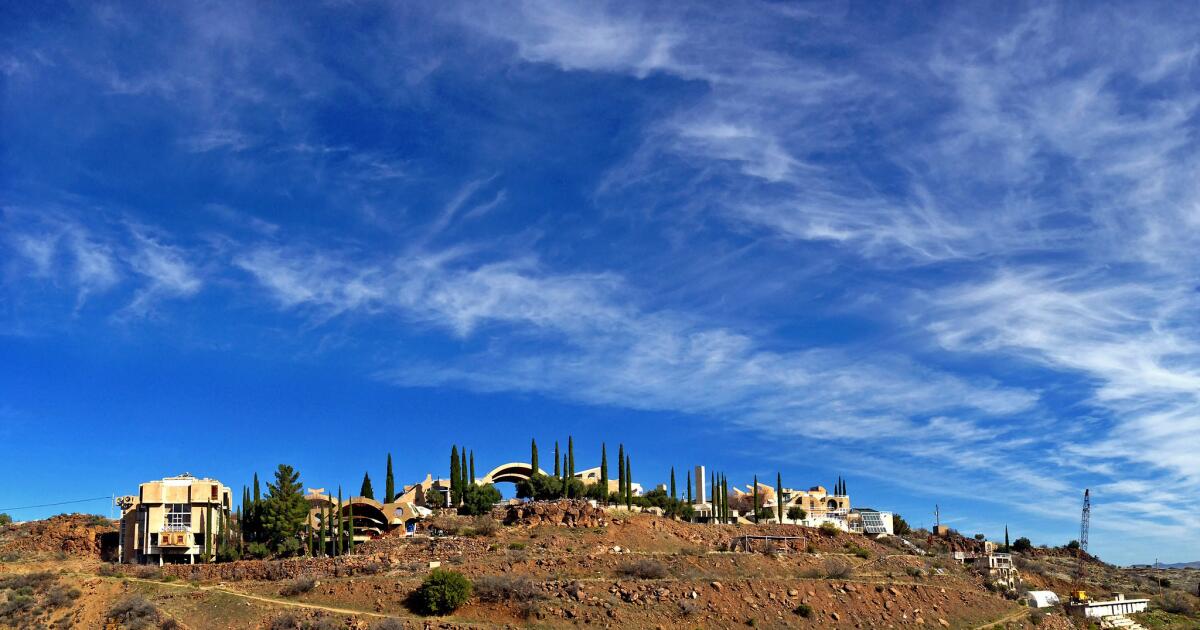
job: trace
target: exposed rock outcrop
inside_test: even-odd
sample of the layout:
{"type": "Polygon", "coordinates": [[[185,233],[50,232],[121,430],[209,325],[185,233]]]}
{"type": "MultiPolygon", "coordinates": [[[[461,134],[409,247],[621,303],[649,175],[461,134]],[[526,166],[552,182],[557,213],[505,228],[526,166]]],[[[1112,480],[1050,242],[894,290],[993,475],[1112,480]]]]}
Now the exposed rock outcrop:
{"type": "Polygon", "coordinates": [[[593,528],[608,526],[607,515],[603,509],[592,505],[588,502],[579,500],[560,500],[558,501],[537,501],[500,507],[493,511],[493,517],[508,526],[528,527],[555,526],[593,528]]]}

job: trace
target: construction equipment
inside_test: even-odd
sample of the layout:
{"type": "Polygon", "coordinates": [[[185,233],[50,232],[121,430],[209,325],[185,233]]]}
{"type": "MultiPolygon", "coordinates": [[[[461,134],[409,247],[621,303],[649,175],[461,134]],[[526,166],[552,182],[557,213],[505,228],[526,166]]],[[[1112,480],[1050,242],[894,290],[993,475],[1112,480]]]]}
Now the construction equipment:
{"type": "Polygon", "coordinates": [[[1085,488],[1081,518],[1079,545],[1077,549],[1077,563],[1072,587],[1069,598],[1071,603],[1081,604],[1089,601],[1085,588],[1084,581],[1087,573],[1086,564],[1091,507],[1090,502],[1090,490],[1085,488]]]}

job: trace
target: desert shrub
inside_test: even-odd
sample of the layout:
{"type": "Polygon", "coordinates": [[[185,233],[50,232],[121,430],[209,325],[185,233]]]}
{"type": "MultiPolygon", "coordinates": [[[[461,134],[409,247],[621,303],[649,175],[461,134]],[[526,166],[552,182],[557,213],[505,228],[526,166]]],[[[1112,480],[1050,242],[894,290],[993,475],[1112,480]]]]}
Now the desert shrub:
{"type": "Polygon", "coordinates": [[[836,537],[840,531],[838,527],[829,522],[825,522],[820,525],[819,530],[822,535],[829,537],[836,537]]]}
{"type": "Polygon", "coordinates": [[[300,576],[284,584],[280,591],[280,595],[287,597],[299,595],[310,591],[316,586],[316,582],[311,576],[300,576]]]}
{"type": "Polygon", "coordinates": [[[818,551],[816,547],[816,546],[811,543],[808,543],[806,547],[806,552],[810,554],[814,554],[818,551]]]}
{"type": "Polygon", "coordinates": [[[14,521],[9,514],[5,513],[0,513],[0,526],[5,526],[10,524],[14,521]]]}
{"type": "Polygon", "coordinates": [[[850,577],[853,572],[853,568],[850,563],[840,558],[828,558],[824,564],[824,572],[826,577],[836,579],[844,579],[850,577]]]}
{"type": "Polygon", "coordinates": [[[301,626],[301,630],[345,630],[346,626],[341,620],[328,616],[322,616],[314,620],[305,622],[301,626]]]}
{"type": "Polygon", "coordinates": [[[106,577],[118,577],[116,578],[124,577],[124,573],[120,570],[119,565],[112,563],[107,563],[100,566],[97,572],[98,575],[106,577]]]}
{"type": "Polygon", "coordinates": [[[471,535],[488,537],[493,536],[498,532],[501,526],[496,520],[487,515],[480,515],[473,518],[471,522],[470,531],[471,535]]]}
{"type": "Polygon", "coordinates": [[[804,618],[809,618],[813,615],[813,610],[811,606],[807,604],[801,603],[794,609],[794,613],[804,618]]]}
{"type": "MultiPolygon", "coordinates": [[[[370,630],[405,630],[405,625],[400,620],[389,618],[381,620],[370,626],[370,630]]],[[[437,496],[442,496],[439,492],[437,496]]]]}
{"type": "Polygon", "coordinates": [[[136,565],[138,566],[131,567],[131,573],[133,577],[150,580],[157,580],[162,578],[162,570],[156,566],[136,565]]]}
{"type": "Polygon", "coordinates": [[[532,579],[522,575],[490,575],[480,577],[474,581],[474,592],[481,601],[499,602],[500,601],[527,600],[541,597],[542,593],[532,579]]]}
{"type": "Polygon", "coordinates": [[[108,612],[107,617],[120,623],[132,629],[146,628],[158,621],[159,611],[155,605],[141,595],[134,594],[127,596],[113,604],[108,612]]]}
{"type": "Polygon", "coordinates": [[[1046,616],[1045,613],[1039,610],[1032,610],[1029,615],[1029,619],[1032,625],[1036,626],[1040,626],[1044,621],[1046,616]]]}
{"type": "Polygon", "coordinates": [[[445,535],[457,535],[466,527],[465,519],[458,517],[445,515],[440,515],[432,518],[428,521],[430,529],[445,535]]]}
{"type": "Polygon", "coordinates": [[[867,559],[870,557],[870,553],[867,549],[860,547],[856,545],[851,545],[849,549],[850,553],[861,559],[867,559]]]}
{"type": "Polygon", "coordinates": [[[6,577],[0,578],[0,590],[5,590],[10,589],[15,590],[27,588],[31,590],[41,588],[58,580],[55,575],[48,571],[41,571],[32,573],[12,575],[6,577]]]}
{"type": "Polygon", "coordinates": [[[374,575],[384,571],[384,564],[377,562],[369,562],[355,569],[355,574],[370,575],[374,575]]]}
{"type": "Polygon", "coordinates": [[[168,618],[161,623],[159,627],[160,630],[178,630],[183,627],[178,621],[173,618],[168,618]]]}
{"type": "Polygon", "coordinates": [[[821,570],[815,567],[809,567],[800,571],[799,575],[801,578],[814,579],[818,579],[823,577],[821,570]]]}
{"type": "Polygon", "coordinates": [[[0,562],[9,563],[16,562],[20,560],[20,555],[14,552],[8,552],[0,556],[0,562]]]}
{"type": "Polygon", "coordinates": [[[461,574],[455,571],[439,569],[434,569],[425,579],[422,584],[413,594],[413,602],[417,610],[423,614],[440,615],[451,613],[468,600],[472,593],[473,588],[471,581],[461,574]]]}
{"type": "Polygon", "coordinates": [[[510,542],[507,547],[510,550],[524,550],[526,547],[526,543],[520,542],[510,542]]]}
{"type": "Polygon", "coordinates": [[[617,573],[626,577],[642,579],[660,579],[666,577],[667,573],[667,569],[661,562],[651,559],[640,559],[633,562],[629,563],[617,568],[617,573]]]}
{"type": "Polygon", "coordinates": [[[536,600],[528,600],[520,604],[517,612],[520,617],[524,619],[529,619],[538,615],[540,611],[540,603],[536,600]]]}
{"type": "Polygon", "coordinates": [[[678,602],[680,615],[684,617],[689,617],[695,615],[700,609],[699,604],[693,600],[689,599],[685,599],[678,602]]]}
{"type": "Polygon", "coordinates": [[[268,630],[298,630],[300,627],[300,622],[294,614],[289,612],[285,612],[273,618],[268,626],[268,630]]]}
{"type": "Polygon", "coordinates": [[[1154,601],[1155,606],[1167,612],[1177,614],[1190,615],[1195,609],[1192,597],[1184,593],[1176,591],[1168,592],[1156,597],[1154,601]]]}
{"type": "Polygon", "coordinates": [[[50,608],[58,608],[70,605],[75,600],[81,596],[81,592],[77,589],[67,587],[59,585],[54,585],[47,593],[43,604],[50,608]]]}
{"type": "Polygon", "coordinates": [[[1159,585],[1164,588],[1171,588],[1171,579],[1164,577],[1158,580],[1159,585]]]}

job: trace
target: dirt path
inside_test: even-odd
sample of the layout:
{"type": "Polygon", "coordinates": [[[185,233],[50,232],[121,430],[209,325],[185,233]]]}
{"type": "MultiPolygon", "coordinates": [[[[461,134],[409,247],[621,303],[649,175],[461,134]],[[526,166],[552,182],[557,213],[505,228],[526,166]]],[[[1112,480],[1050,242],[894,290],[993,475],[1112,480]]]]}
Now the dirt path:
{"type": "Polygon", "coordinates": [[[1029,608],[1022,608],[998,620],[992,621],[976,627],[972,630],[985,630],[989,628],[993,628],[1026,617],[1029,613],[1029,608]]]}
{"type": "MultiPolygon", "coordinates": [[[[191,590],[217,592],[245,599],[281,606],[324,611],[343,615],[364,616],[379,619],[396,619],[421,623],[440,618],[434,617],[420,617],[408,615],[392,615],[357,609],[343,608],[295,601],[251,594],[216,586],[196,586],[185,583],[167,582],[129,577],[112,579],[191,590]]],[[[490,628],[495,626],[480,625],[455,619],[454,624],[474,628],[490,628]]]]}

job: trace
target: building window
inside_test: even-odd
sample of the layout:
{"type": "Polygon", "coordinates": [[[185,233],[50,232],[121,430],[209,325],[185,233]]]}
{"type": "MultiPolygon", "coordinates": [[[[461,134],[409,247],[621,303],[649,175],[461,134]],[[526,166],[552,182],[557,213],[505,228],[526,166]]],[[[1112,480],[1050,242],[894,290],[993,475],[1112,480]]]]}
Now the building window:
{"type": "Polygon", "coordinates": [[[211,485],[213,486],[210,486],[211,493],[210,498],[215,501],[218,497],[218,487],[215,485],[211,485]]]}
{"type": "Polygon", "coordinates": [[[150,536],[150,545],[153,546],[157,546],[158,544],[158,533],[151,533],[150,536]]]}
{"type": "Polygon", "coordinates": [[[190,507],[186,504],[169,504],[165,505],[164,526],[165,531],[185,531],[190,529],[191,513],[190,507]]]}

